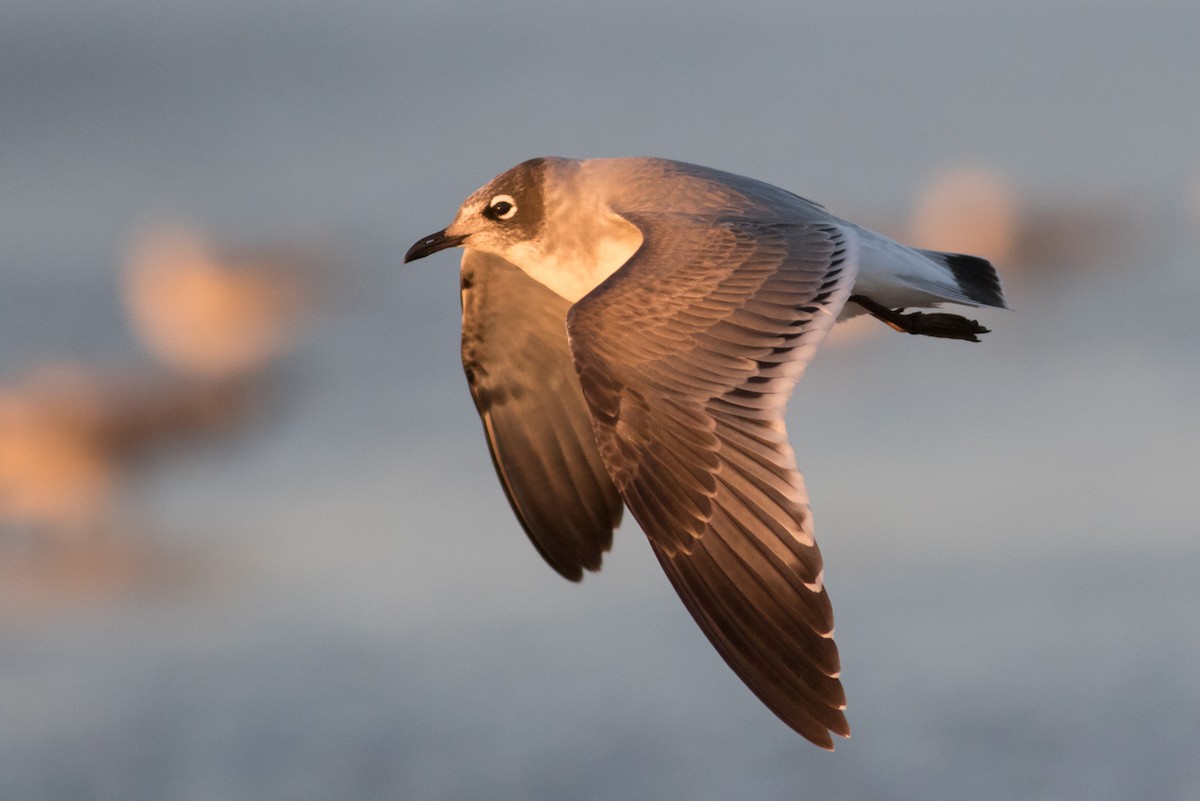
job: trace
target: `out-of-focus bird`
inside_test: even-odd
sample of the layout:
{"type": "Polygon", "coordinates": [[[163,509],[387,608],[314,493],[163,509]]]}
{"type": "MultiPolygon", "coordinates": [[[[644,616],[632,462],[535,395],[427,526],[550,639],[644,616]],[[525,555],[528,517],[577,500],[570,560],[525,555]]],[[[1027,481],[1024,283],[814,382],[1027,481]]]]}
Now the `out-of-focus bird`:
{"type": "Polygon", "coordinates": [[[124,297],[131,322],[140,339],[153,354],[175,370],[199,376],[218,377],[249,374],[261,369],[291,345],[312,311],[316,295],[316,262],[309,253],[298,249],[260,249],[237,254],[223,254],[196,231],[180,226],[168,226],[149,230],[133,242],[124,269],[124,297]]]}

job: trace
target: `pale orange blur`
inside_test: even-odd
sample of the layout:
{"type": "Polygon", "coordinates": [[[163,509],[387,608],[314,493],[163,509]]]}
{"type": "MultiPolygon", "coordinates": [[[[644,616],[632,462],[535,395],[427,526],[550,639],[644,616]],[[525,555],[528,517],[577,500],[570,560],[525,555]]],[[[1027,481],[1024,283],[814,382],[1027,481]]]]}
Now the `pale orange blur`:
{"type": "Polygon", "coordinates": [[[181,226],[166,226],[147,231],[135,240],[128,253],[123,275],[123,292],[130,319],[137,334],[149,350],[171,368],[197,376],[222,376],[243,375],[260,369],[292,344],[312,307],[313,287],[301,253],[258,253],[239,258],[222,256],[200,233],[181,226]]]}
{"type": "Polygon", "coordinates": [[[907,243],[917,247],[976,255],[998,263],[1009,262],[1016,249],[1021,226],[1020,202],[1016,190],[999,171],[979,167],[943,170],[933,176],[921,193],[912,215],[907,243]]]}
{"type": "Polygon", "coordinates": [[[70,364],[47,361],[0,386],[0,622],[31,618],[48,609],[125,590],[146,576],[154,547],[136,532],[138,515],[129,509],[129,474],[158,443],[193,440],[224,433],[252,418],[267,387],[265,370],[293,344],[315,307],[320,262],[309,250],[278,248],[236,256],[223,255],[197,232],[176,226],[155,228],[136,239],[124,264],[122,290],[132,328],[162,366],[151,366],[134,357],[119,365],[70,364]]]}
{"type": "Polygon", "coordinates": [[[115,490],[128,462],[159,441],[216,433],[230,427],[250,412],[257,390],[247,381],[221,382],[178,378],[154,372],[127,370],[103,370],[63,364],[45,364],[12,386],[0,388],[0,522],[49,536],[65,544],[108,532],[115,490]]]}
{"type": "Polygon", "coordinates": [[[96,531],[107,514],[116,478],[114,467],[95,431],[104,413],[93,381],[79,369],[49,365],[17,386],[0,389],[0,519],[11,525],[56,532],[56,536],[79,540],[96,531]]]}
{"type": "MultiPolygon", "coordinates": [[[[993,169],[973,167],[936,171],[920,194],[911,217],[905,243],[919,247],[965,253],[990,259],[997,267],[1003,280],[1053,280],[1077,270],[1097,270],[1123,265],[1133,258],[1145,233],[1147,211],[1133,199],[1115,189],[1063,198],[1047,197],[1022,197],[1005,175],[993,169]]],[[[1196,191],[1200,199],[1200,179],[1196,191]]]]}

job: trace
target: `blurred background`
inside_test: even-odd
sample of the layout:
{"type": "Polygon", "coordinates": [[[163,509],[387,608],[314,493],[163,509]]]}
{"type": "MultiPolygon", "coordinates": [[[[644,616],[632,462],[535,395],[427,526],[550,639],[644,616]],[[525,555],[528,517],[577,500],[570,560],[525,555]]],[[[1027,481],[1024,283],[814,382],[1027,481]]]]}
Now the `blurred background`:
{"type": "Polygon", "coordinates": [[[1200,472],[1200,270],[1200,4],[1065,0],[691,4],[535,2],[175,0],[6,1],[0,13],[0,795],[5,799],[1012,799],[1200,799],[1200,515],[1193,497],[1200,472]],[[685,614],[632,521],[625,522],[603,572],[571,586],[543,564],[516,525],[495,479],[458,362],[457,258],[450,254],[402,267],[406,247],[449,222],[460,200],[495,174],[533,155],[657,155],[701,163],[776,183],[913,244],[981,254],[999,263],[1013,309],[978,315],[993,331],[980,345],[904,337],[870,321],[836,330],[796,393],[788,425],[811,492],[835,610],[854,737],[828,755],[794,736],[744,689],[685,614]]]}

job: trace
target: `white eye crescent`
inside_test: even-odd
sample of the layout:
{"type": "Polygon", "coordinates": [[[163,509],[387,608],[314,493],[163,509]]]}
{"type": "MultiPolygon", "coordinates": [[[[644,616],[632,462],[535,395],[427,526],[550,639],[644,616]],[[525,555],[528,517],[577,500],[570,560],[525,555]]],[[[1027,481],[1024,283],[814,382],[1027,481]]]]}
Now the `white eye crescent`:
{"type": "Polygon", "coordinates": [[[512,218],[517,213],[517,206],[513,197],[506,194],[501,194],[492,198],[484,214],[496,220],[507,220],[512,218]]]}

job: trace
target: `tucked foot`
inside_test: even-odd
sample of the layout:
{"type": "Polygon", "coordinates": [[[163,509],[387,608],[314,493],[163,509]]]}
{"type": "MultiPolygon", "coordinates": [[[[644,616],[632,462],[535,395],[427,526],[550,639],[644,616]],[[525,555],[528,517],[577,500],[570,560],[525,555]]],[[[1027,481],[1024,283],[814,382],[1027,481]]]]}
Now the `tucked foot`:
{"type": "Polygon", "coordinates": [[[911,334],[978,342],[978,335],[991,331],[974,320],[950,313],[928,313],[916,312],[906,313],[886,307],[863,295],[851,295],[848,300],[857,304],[895,330],[911,334]]]}

